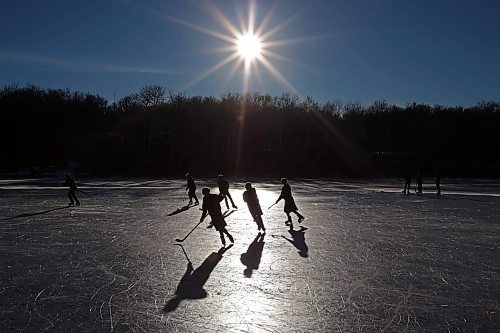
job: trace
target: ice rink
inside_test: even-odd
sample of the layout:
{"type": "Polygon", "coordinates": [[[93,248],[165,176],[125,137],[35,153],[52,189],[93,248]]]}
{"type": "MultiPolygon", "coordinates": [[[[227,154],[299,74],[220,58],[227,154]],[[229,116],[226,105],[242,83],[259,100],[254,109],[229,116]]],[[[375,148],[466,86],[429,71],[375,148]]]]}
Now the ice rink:
{"type": "MultiPolygon", "coordinates": [[[[79,207],[67,207],[67,188],[62,186],[63,180],[1,180],[0,186],[0,331],[9,332],[381,332],[500,332],[500,180],[442,179],[442,197],[437,197],[430,179],[425,183],[423,196],[401,194],[404,181],[396,179],[355,181],[291,178],[290,182],[297,205],[306,219],[300,224],[286,225],[282,202],[268,210],[278,197],[282,188],[279,179],[252,179],[264,211],[265,236],[260,236],[242,198],[244,179],[230,179],[230,191],[239,209],[226,211],[229,232],[235,237],[234,247],[222,248],[217,231],[208,227],[209,217],[179,247],[174,240],[185,236],[198,223],[201,213],[198,206],[182,208],[188,203],[184,180],[125,179],[115,180],[78,179],[82,192],[77,193],[83,205],[79,207]]],[[[197,195],[201,202],[201,188],[206,186],[218,193],[215,179],[197,179],[197,195]]]]}

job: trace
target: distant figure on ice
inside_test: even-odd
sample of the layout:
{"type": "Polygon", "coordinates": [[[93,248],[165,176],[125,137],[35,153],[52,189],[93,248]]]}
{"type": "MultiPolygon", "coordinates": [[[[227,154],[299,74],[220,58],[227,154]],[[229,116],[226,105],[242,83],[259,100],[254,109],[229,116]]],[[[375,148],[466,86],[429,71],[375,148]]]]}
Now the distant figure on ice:
{"type": "Polygon", "coordinates": [[[74,205],[76,201],[76,206],[80,206],[80,203],[76,195],[77,186],[74,180],[68,172],[66,176],[64,184],[65,186],[69,186],[69,190],[68,195],[70,202],[67,206],[74,206],[74,205]]]}
{"type": "Polygon", "coordinates": [[[405,172],[405,183],[404,187],[403,194],[410,194],[411,182],[411,173],[409,169],[408,168],[405,172]]]}
{"type": "Polygon", "coordinates": [[[226,234],[230,241],[234,244],[234,240],[232,236],[226,229],[227,224],[225,221],[221,211],[220,203],[223,199],[223,195],[210,194],[210,188],[203,188],[202,191],[203,196],[202,211],[202,215],[200,219],[201,223],[209,213],[212,220],[212,223],[217,231],[220,233],[220,237],[223,245],[225,246],[226,242],[225,241],[224,234],[226,234]]]}
{"type": "Polygon", "coordinates": [[[243,199],[247,204],[249,210],[252,216],[258,227],[259,232],[262,228],[264,234],[266,230],[263,224],[262,215],[263,213],[256,192],[255,188],[252,187],[251,183],[247,182],[245,186],[246,191],[243,194],[243,199]]]}
{"type": "Polygon", "coordinates": [[[229,192],[229,183],[224,179],[222,174],[218,174],[218,182],[219,192],[224,198],[227,209],[229,209],[228,199],[228,197],[231,202],[233,208],[236,209],[238,208],[234,203],[232,198],[229,192]]]}
{"type": "Polygon", "coordinates": [[[194,203],[193,202],[192,200],[195,199],[195,205],[197,205],[200,203],[199,202],[196,196],[196,185],[193,177],[188,173],[186,175],[187,180],[187,184],[186,191],[188,191],[189,203],[190,204],[194,203]]]}
{"type": "Polygon", "coordinates": [[[438,169],[436,169],[435,174],[435,183],[437,191],[436,195],[441,196],[441,192],[440,183],[441,179],[440,172],[438,169]]]}
{"type": "Polygon", "coordinates": [[[285,203],[284,207],[284,211],[287,215],[287,222],[291,223],[292,221],[290,214],[292,212],[296,214],[298,218],[298,222],[300,223],[304,220],[304,216],[300,214],[292,196],[291,188],[288,182],[287,178],[283,178],[282,177],[281,182],[283,185],[281,193],[279,197],[276,202],[276,204],[282,199],[284,199],[285,203]]]}
{"type": "Polygon", "coordinates": [[[241,259],[242,264],[246,266],[246,268],[244,271],[244,275],[247,277],[251,277],[253,270],[257,270],[259,267],[265,242],[264,243],[265,232],[263,235],[259,232],[255,239],[249,246],[246,253],[241,254],[240,261],[241,259]]]}
{"type": "Polygon", "coordinates": [[[421,195],[423,194],[422,189],[422,176],[419,169],[418,171],[417,169],[417,195],[421,195]]]}

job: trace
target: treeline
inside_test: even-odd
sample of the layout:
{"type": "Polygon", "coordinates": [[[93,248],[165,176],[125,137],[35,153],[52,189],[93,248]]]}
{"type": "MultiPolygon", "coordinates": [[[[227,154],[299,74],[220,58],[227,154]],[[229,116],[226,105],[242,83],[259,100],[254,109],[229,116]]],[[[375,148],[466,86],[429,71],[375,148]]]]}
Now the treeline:
{"type": "Polygon", "coordinates": [[[402,107],[378,100],[368,107],[357,103],[334,101],[321,104],[308,97],[303,99],[291,94],[276,96],[264,94],[225,94],[219,98],[167,93],[162,86],[152,85],[113,104],[96,95],[61,90],[8,86],[0,90],[0,108],[1,170],[9,171],[28,167],[36,171],[51,167],[63,169],[69,165],[92,175],[144,175],[159,176],[180,175],[188,171],[197,176],[212,176],[221,172],[228,175],[277,176],[399,176],[408,168],[414,171],[420,169],[429,175],[438,168],[444,176],[500,176],[500,170],[500,104],[496,102],[483,102],[471,107],[457,107],[434,106],[412,103],[402,107]]]}

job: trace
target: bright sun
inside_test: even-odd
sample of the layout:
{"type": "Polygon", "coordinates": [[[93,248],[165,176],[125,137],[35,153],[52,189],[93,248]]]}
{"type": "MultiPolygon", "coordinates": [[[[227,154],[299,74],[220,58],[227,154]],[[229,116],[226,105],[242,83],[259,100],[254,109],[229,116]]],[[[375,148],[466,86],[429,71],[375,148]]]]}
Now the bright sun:
{"type": "Polygon", "coordinates": [[[245,59],[246,61],[250,61],[257,57],[261,55],[262,46],[259,37],[253,34],[246,34],[239,37],[237,45],[239,55],[245,59]]]}
{"type": "Polygon", "coordinates": [[[272,36],[282,30],[294,20],[295,16],[273,27],[268,26],[271,19],[273,10],[271,9],[259,23],[256,19],[256,0],[248,1],[248,18],[244,17],[238,7],[237,12],[239,24],[235,24],[216,7],[206,2],[207,10],[224,29],[225,31],[221,32],[213,30],[184,21],[173,18],[169,18],[188,27],[225,42],[226,44],[214,49],[214,52],[229,53],[227,56],[188,83],[183,89],[188,88],[230,64],[234,64],[229,72],[228,82],[243,64],[242,80],[242,94],[247,94],[250,86],[250,79],[251,75],[258,81],[252,81],[253,85],[263,82],[261,74],[262,68],[272,75],[275,79],[290,91],[297,92],[293,86],[273,64],[271,60],[290,61],[287,57],[282,56],[274,51],[278,46],[294,43],[301,39],[272,39],[272,36]]]}

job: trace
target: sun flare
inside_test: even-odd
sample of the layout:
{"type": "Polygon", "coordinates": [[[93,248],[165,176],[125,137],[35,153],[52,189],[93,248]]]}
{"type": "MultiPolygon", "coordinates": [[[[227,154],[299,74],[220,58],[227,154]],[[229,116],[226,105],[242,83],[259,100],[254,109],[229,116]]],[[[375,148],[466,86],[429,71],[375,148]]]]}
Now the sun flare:
{"type": "Polygon", "coordinates": [[[274,26],[269,25],[275,7],[271,8],[261,20],[257,20],[255,1],[249,1],[247,16],[237,9],[238,23],[233,22],[216,7],[206,3],[207,12],[213,17],[215,22],[221,25],[225,31],[217,31],[182,20],[171,17],[169,19],[222,41],[227,44],[214,49],[215,52],[228,53],[223,59],[186,84],[185,90],[227,66],[232,66],[228,76],[227,83],[234,76],[238,68],[243,68],[242,95],[249,93],[251,75],[257,82],[263,83],[262,70],[266,71],[280,84],[293,93],[298,92],[274,64],[272,60],[286,62],[292,62],[287,58],[274,51],[281,46],[298,42],[305,38],[279,39],[272,38],[283,30],[297,17],[297,14],[274,26]]]}
{"type": "Polygon", "coordinates": [[[251,61],[255,58],[261,56],[262,45],[259,37],[254,34],[245,34],[238,38],[237,48],[238,50],[238,54],[246,60],[244,61],[251,61]]]}

